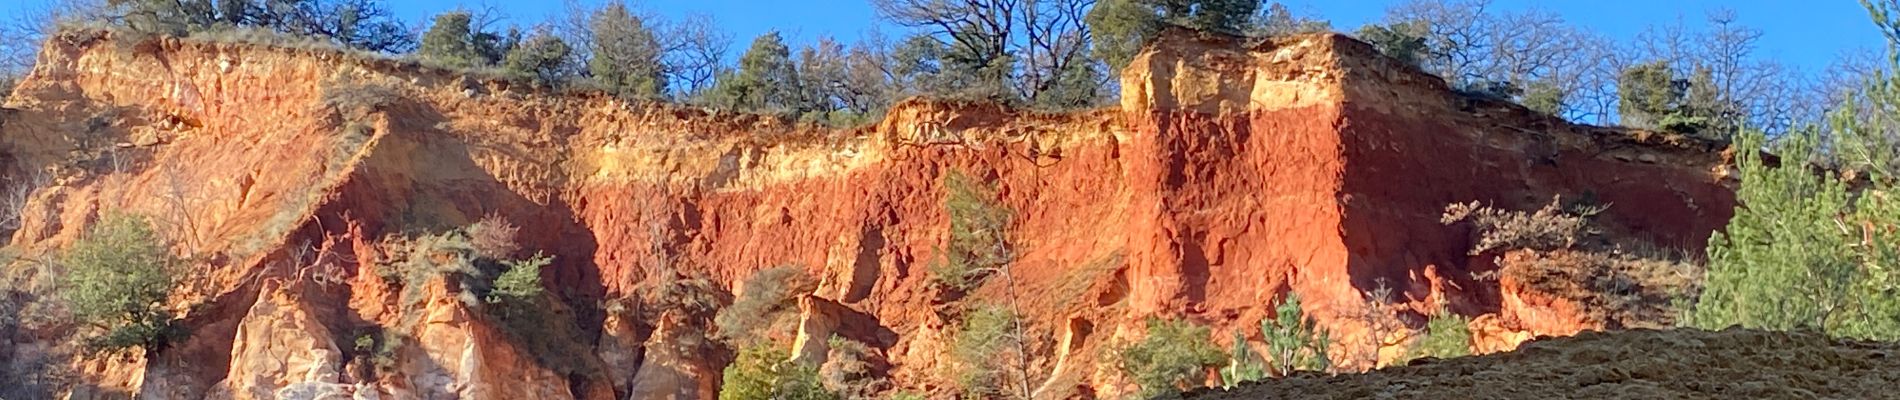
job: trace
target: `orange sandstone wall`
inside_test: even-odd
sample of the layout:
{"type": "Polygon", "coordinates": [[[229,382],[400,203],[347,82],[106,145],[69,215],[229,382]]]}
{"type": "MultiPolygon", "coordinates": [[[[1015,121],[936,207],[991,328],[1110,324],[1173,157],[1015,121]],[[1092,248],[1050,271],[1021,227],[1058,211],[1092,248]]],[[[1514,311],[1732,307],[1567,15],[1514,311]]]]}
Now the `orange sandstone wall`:
{"type": "MultiPolygon", "coordinates": [[[[610,398],[664,394],[711,399],[727,353],[676,354],[662,341],[693,323],[675,314],[642,321],[608,312],[603,304],[638,294],[663,269],[709,278],[730,296],[753,271],[781,265],[803,266],[822,283],[802,304],[800,357],[823,355],[823,339],[834,333],[865,342],[881,355],[895,387],[926,392],[946,390],[930,372],[943,361],[950,307],[926,284],[929,264],[947,237],[941,176],[955,169],[992,182],[1013,219],[1015,295],[995,279],[964,301],[1016,301],[1031,320],[1040,396],[1115,396],[1131,388],[1106,359],[1110,343],[1137,338],[1144,317],[1186,318],[1254,336],[1278,299],[1291,290],[1348,346],[1395,345],[1404,338],[1368,338],[1362,321],[1347,318],[1383,282],[1409,311],[1385,317],[1413,325],[1441,299],[1465,314],[1516,314],[1513,294],[1469,277],[1490,262],[1465,255],[1469,233],[1437,223],[1446,203],[1479,200],[1528,209],[1559,195],[1597,198],[1617,232],[1697,250],[1734,206],[1715,150],[1676,138],[1570,125],[1513,106],[1456,97],[1439,81],[1374,55],[1367,45],[1336,35],[1291,36],[1245,49],[1231,39],[1170,35],[1124,73],[1120,108],[1049,116],[983,105],[915,101],[899,104],[880,124],[836,132],[672,105],[626,102],[595,94],[555,94],[401,63],[314,51],[161,39],[122,47],[105,38],[65,37],[50,43],[37,70],[11,98],[0,136],[15,175],[51,169],[63,177],[37,188],[27,222],[11,243],[47,255],[77,236],[100,210],[121,209],[177,218],[202,277],[175,301],[195,305],[192,339],[149,360],[81,360],[92,386],[165,398],[263,398],[290,390],[499,398],[610,398]],[[556,256],[543,278],[566,304],[555,312],[581,326],[596,373],[562,375],[533,360],[439,280],[417,290],[391,286],[375,275],[380,239],[456,228],[487,215],[500,215],[521,226],[522,246],[556,256]],[[397,329],[416,338],[392,372],[371,377],[349,362],[351,332],[397,329]],[[96,155],[74,133],[84,131],[136,158],[134,163],[96,155]],[[296,368],[265,368],[286,354],[300,355],[296,368]],[[307,271],[333,271],[334,280],[310,279],[307,271]]],[[[1503,337],[1537,330],[1507,323],[1481,329],[1503,337]]]]}

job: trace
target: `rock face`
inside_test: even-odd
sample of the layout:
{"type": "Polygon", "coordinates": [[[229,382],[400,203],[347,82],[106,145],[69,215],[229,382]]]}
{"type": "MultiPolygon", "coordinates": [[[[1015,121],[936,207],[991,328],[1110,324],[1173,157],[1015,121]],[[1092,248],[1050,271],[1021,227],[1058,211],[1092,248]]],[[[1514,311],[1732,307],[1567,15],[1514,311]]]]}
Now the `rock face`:
{"type": "MultiPolygon", "coordinates": [[[[1113,371],[1106,349],[1137,336],[1146,317],[1185,318],[1260,339],[1254,327],[1289,290],[1348,347],[1396,345],[1351,316],[1381,284],[1395,291],[1399,311],[1380,317],[1415,327],[1442,300],[1458,313],[1487,316],[1535,297],[1471,277],[1492,261],[1466,255],[1468,233],[1437,222],[1446,203],[1475,201],[1532,209],[1559,195],[1613,204],[1601,218],[1619,233],[1694,250],[1728,219],[1734,203],[1718,148],[1677,137],[1569,124],[1509,104],[1457,96],[1440,81],[1377,55],[1369,46],[1338,35],[1287,36],[1246,49],[1230,38],[1170,34],[1124,73],[1120,108],[1053,116],[978,104],[908,101],[874,126],[836,131],[670,105],[623,101],[595,93],[562,93],[333,51],[160,39],[126,44],[100,33],[68,32],[46,45],[39,64],[9,100],[0,135],[10,176],[54,175],[36,190],[10,243],[28,254],[50,254],[77,237],[104,209],[150,214],[194,266],[193,281],[174,298],[194,335],[148,362],[86,361],[85,386],[161,398],[714,398],[729,352],[670,339],[709,328],[689,313],[660,310],[621,313],[603,305],[641,296],[663,275],[700,278],[726,297],[756,270],[783,265],[802,266],[822,283],[801,302],[799,357],[824,358],[827,334],[863,342],[883,359],[879,372],[897,388],[926,392],[946,390],[932,372],[946,348],[944,307],[925,275],[948,235],[942,175],[957,170],[995,185],[1000,204],[1012,210],[1013,288],[992,280],[964,300],[1015,303],[1039,335],[1031,364],[1047,372],[1038,397],[1115,396],[1132,388],[1113,371]],[[448,230],[493,214],[519,225],[520,247],[554,256],[542,277],[586,340],[583,372],[557,372],[463,300],[464,290],[439,281],[409,288],[378,277],[383,238],[448,230]],[[386,348],[381,337],[405,338],[386,348]]],[[[1500,337],[1526,334],[1512,309],[1478,331],[1500,337]]]]}

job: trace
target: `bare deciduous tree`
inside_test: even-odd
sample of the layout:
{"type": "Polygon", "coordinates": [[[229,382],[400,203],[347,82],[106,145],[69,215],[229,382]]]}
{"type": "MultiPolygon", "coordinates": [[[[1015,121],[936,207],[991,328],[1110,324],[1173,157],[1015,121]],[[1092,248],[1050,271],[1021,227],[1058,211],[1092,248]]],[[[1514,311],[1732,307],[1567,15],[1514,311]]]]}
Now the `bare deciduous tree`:
{"type": "Polygon", "coordinates": [[[1007,67],[1012,81],[1008,83],[1020,98],[1032,99],[1055,84],[1061,74],[1071,70],[1074,64],[1093,62],[1085,56],[1091,37],[1084,19],[1095,0],[873,0],[872,5],[882,17],[900,26],[924,31],[949,45],[950,61],[976,68],[994,68],[1004,64],[1020,64],[1007,67]]]}

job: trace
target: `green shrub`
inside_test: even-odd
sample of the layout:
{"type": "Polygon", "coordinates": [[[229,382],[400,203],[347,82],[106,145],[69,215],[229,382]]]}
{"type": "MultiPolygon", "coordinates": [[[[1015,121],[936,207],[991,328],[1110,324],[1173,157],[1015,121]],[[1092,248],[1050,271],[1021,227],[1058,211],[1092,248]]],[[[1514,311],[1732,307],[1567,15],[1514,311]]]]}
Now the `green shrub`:
{"type": "Polygon", "coordinates": [[[1030,379],[1026,377],[1026,355],[1022,353],[1024,340],[1017,315],[1005,307],[978,303],[966,311],[961,322],[954,332],[950,352],[953,368],[951,375],[965,398],[998,398],[1022,395],[1020,388],[1030,379]]]}
{"type": "Polygon", "coordinates": [[[818,283],[802,267],[780,266],[759,271],[745,281],[743,290],[730,306],[719,311],[714,321],[719,339],[740,347],[752,345],[758,341],[773,337],[787,337],[796,330],[798,296],[815,292],[818,283]]]}
{"type": "Polygon", "coordinates": [[[1236,332],[1233,339],[1233,347],[1229,355],[1229,364],[1221,369],[1222,382],[1225,388],[1232,388],[1241,383],[1261,380],[1268,377],[1268,366],[1264,359],[1254,353],[1247,345],[1245,336],[1236,332]]]}
{"type": "Polygon", "coordinates": [[[961,172],[952,171],[944,177],[946,211],[950,221],[950,239],[941,259],[931,268],[933,283],[958,291],[968,291],[980,286],[984,278],[1003,267],[1013,259],[1013,250],[1008,240],[1007,229],[1013,216],[1011,211],[997,203],[995,189],[961,172]]]}
{"type": "MultiPolygon", "coordinates": [[[[1736,158],[1743,182],[1736,196],[1740,204],[1725,232],[1716,233],[1710,241],[1708,275],[1692,318],[1696,326],[1713,329],[1737,325],[1754,329],[1786,330],[1807,327],[1842,336],[1876,339],[1900,339],[1900,291],[1893,282],[1900,281],[1900,275],[1894,268],[1900,260],[1889,235],[1900,225],[1900,198],[1894,197],[1888,178],[1874,176],[1872,188],[1856,191],[1837,177],[1813,172],[1805,161],[1820,158],[1821,134],[1811,129],[1785,135],[1773,149],[1782,157],[1780,163],[1765,162],[1757,152],[1741,151],[1736,158]]],[[[1760,133],[1745,133],[1738,138],[1738,149],[1760,148],[1766,139],[1760,133]]],[[[1857,121],[1838,121],[1844,132],[1856,132],[1857,121]]]]}
{"type": "Polygon", "coordinates": [[[1471,342],[1467,318],[1454,314],[1441,308],[1438,314],[1429,319],[1423,338],[1422,336],[1408,354],[1412,358],[1430,357],[1444,359],[1468,356],[1471,352],[1471,342]]]}
{"type": "Polygon", "coordinates": [[[1330,369],[1331,361],[1329,357],[1330,337],[1328,333],[1317,327],[1316,321],[1304,315],[1300,300],[1296,294],[1289,293],[1276,309],[1276,319],[1262,321],[1261,328],[1269,349],[1269,370],[1283,377],[1297,370],[1322,371],[1330,369]]]}
{"type": "Polygon", "coordinates": [[[1147,336],[1135,344],[1119,349],[1119,360],[1118,365],[1123,373],[1134,378],[1140,388],[1142,399],[1178,392],[1188,387],[1199,386],[1207,368],[1223,366],[1227,360],[1223,352],[1210,341],[1211,331],[1206,327],[1185,321],[1150,318],[1146,322],[1147,336]]]}
{"type": "Polygon", "coordinates": [[[147,220],[142,217],[112,213],[104,217],[66,250],[60,261],[68,269],[61,288],[74,318],[79,322],[103,329],[104,333],[87,340],[88,346],[96,350],[115,351],[139,347],[149,351],[160,351],[171,341],[185,334],[164,303],[178,283],[181,270],[147,220]]]}
{"type": "Polygon", "coordinates": [[[718,398],[722,400],[835,400],[841,397],[825,390],[816,368],[789,362],[790,355],[788,351],[768,345],[755,345],[741,350],[736,360],[724,369],[722,386],[718,398]]]}
{"type": "Polygon", "coordinates": [[[512,75],[529,78],[538,85],[554,85],[566,79],[567,72],[564,68],[568,63],[573,49],[564,41],[550,32],[538,32],[507,53],[503,61],[503,70],[512,75]]]}
{"type": "Polygon", "coordinates": [[[502,262],[508,268],[495,279],[493,286],[488,296],[488,303],[508,306],[522,306],[531,305],[541,300],[545,290],[540,278],[540,270],[551,264],[552,258],[538,253],[527,260],[510,260],[502,262]]]}
{"type": "Polygon", "coordinates": [[[519,40],[518,31],[505,36],[492,32],[479,30],[470,12],[457,10],[436,15],[430,28],[423,33],[417,53],[424,60],[452,68],[462,69],[492,66],[502,61],[506,53],[510,51],[519,40]]]}

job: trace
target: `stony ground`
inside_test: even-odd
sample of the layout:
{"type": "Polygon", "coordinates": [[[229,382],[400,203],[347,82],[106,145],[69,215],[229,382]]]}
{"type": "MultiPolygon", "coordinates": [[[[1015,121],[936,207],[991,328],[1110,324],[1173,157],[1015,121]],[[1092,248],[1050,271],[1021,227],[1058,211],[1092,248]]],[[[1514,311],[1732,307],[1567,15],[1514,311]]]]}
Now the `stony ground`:
{"type": "Polygon", "coordinates": [[[1205,390],[1187,394],[1188,399],[1562,399],[1573,398],[1658,399],[1900,399],[1900,344],[1835,340],[1816,333],[1780,333],[1734,329],[1716,332],[1689,330],[1587,333],[1574,337],[1533,341],[1512,352],[1447,360],[1424,360],[1363,374],[1330,376],[1309,374],[1247,385],[1231,391],[1205,390]]]}

